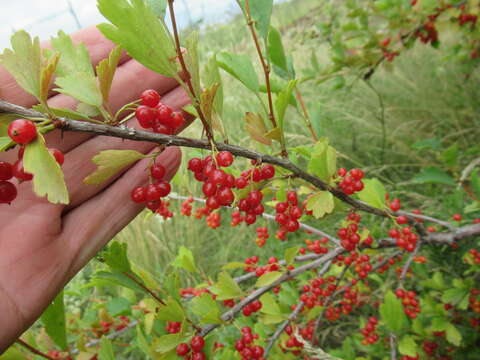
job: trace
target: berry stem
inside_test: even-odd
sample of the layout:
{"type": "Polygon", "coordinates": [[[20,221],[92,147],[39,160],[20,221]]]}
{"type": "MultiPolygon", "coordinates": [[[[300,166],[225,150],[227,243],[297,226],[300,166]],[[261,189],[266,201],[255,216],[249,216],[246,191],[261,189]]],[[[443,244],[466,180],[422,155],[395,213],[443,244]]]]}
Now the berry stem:
{"type": "Polygon", "coordinates": [[[44,353],[30,345],[21,339],[17,339],[16,342],[16,343],[30,351],[32,353],[45,359],[51,360],[55,360],[53,358],[44,353]]]}
{"type": "Polygon", "coordinates": [[[205,130],[207,137],[210,142],[213,142],[214,137],[210,126],[207,121],[199,104],[199,95],[195,93],[195,90],[191,81],[191,76],[186,64],[181,47],[180,42],[174,8],[173,4],[174,0],[168,0],[168,4],[169,10],[173,31],[174,38],[175,42],[177,55],[183,72],[185,76],[184,82],[187,86],[192,98],[193,103],[201,121],[205,130]]]}

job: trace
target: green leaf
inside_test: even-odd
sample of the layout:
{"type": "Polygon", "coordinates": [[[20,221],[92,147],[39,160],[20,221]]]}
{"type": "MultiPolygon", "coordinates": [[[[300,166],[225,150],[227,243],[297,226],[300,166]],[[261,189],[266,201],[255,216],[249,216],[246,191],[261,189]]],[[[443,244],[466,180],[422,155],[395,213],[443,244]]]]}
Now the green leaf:
{"type": "Polygon", "coordinates": [[[45,140],[41,134],[38,134],[36,140],[27,145],[25,150],[24,159],[23,159],[25,171],[34,175],[33,180],[33,188],[35,193],[41,197],[46,196],[51,203],[58,204],[69,204],[69,194],[64,179],[64,175],[60,167],[53,156],[48,150],[45,144],[45,140]]]}
{"type": "Polygon", "coordinates": [[[42,53],[38,37],[32,39],[26,31],[20,30],[11,37],[12,50],[6,48],[0,56],[0,62],[15,79],[20,86],[26,91],[40,100],[41,98],[41,82],[42,60],[42,53]]]}
{"type": "Polygon", "coordinates": [[[97,170],[84,179],[84,183],[91,185],[100,184],[106,181],[130,165],[141,159],[145,158],[145,155],[133,150],[107,150],[101,152],[93,157],[93,162],[98,166],[97,170]]]}
{"type": "Polygon", "coordinates": [[[427,149],[436,151],[440,150],[441,146],[441,142],[439,139],[435,138],[430,138],[432,139],[426,139],[418,141],[412,145],[412,148],[416,150],[422,150],[427,149]]]}
{"type": "Polygon", "coordinates": [[[127,315],[131,314],[131,310],[132,304],[126,299],[122,297],[113,297],[107,304],[107,310],[109,314],[110,315],[115,317],[118,316],[123,315],[127,315]]]}
{"type": "Polygon", "coordinates": [[[109,57],[104,59],[97,65],[96,70],[100,87],[100,91],[102,95],[104,104],[107,104],[109,100],[109,96],[114,75],[116,71],[122,52],[122,48],[117,46],[110,52],[109,57]]]}
{"type": "Polygon", "coordinates": [[[324,191],[320,191],[313,195],[308,197],[306,206],[307,210],[313,211],[313,216],[318,219],[323,217],[327,214],[331,213],[334,209],[335,205],[333,196],[330,192],[324,191]]]}
{"type": "Polygon", "coordinates": [[[201,90],[200,77],[200,72],[198,52],[198,47],[199,35],[198,31],[194,31],[189,34],[185,41],[186,53],[184,57],[186,64],[191,76],[191,82],[196,94],[200,94],[202,89],[201,90]]]}
{"type": "Polygon", "coordinates": [[[478,198],[480,198],[480,179],[479,170],[477,169],[473,171],[470,177],[471,185],[472,188],[478,198]]]}
{"type": "Polygon", "coordinates": [[[222,270],[240,269],[240,268],[242,269],[246,267],[246,264],[242,262],[231,262],[222,266],[222,270]]]}
{"type": "Polygon", "coordinates": [[[333,147],[329,145],[329,142],[327,138],[322,138],[317,141],[311,153],[311,157],[308,164],[308,171],[322,180],[326,182],[330,182],[332,177],[336,172],[337,162],[337,158],[336,151],[333,147]]]}
{"type": "Polygon", "coordinates": [[[449,322],[445,329],[446,333],[446,337],[447,341],[456,346],[460,346],[460,345],[462,341],[462,335],[454,325],[450,323],[449,322]]]}
{"type": "Polygon", "coordinates": [[[53,301],[47,308],[41,316],[41,320],[44,326],[47,333],[50,337],[62,350],[66,350],[68,345],[67,341],[66,324],[65,310],[64,303],[64,295],[62,290],[56,297],[53,301]]]}
{"type": "Polygon", "coordinates": [[[287,85],[277,96],[275,103],[275,110],[278,124],[280,129],[283,131],[284,125],[284,120],[287,108],[290,103],[290,100],[292,96],[292,93],[298,81],[296,80],[290,80],[287,85]]]}
{"type": "Polygon", "coordinates": [[[274,66],[275,72],[281,77],[285,79],[289,79],[287,59],[285,55],[284,49],[280,32],[275,28],[271,25],[268,35],[268,41],[267,45],[268,49],[268,55],[271,62],[274,66]]]}
{"type": "Polygon", "coordinates": [[[466,310],[468,307],[468,305],[469,289],[461,288],[451,288],[444,291],[442,297],[442,302],[451,304],[461,309],[462,310],[466,310]]]}
{"type": "Polygon", "coordinates": [[[56,84],[61,87],[54,89],[59,92],[72,97],[82,102],[99,108],[102,104],[102,96],[98,87],[96,79],[89,76],[84,73],[78,73],[62,77],[58,77],[56,80],[56,84]]]}
{"type": "Polygon", "coordinates": [[[440,158],[444,163],[447,167],[451,168],[455,167],[458,163],[458,160],[460,153],[459,149],[457,144],[454,144],[441,153],[440,158]]]}
{"type": "Polygon", "coordinates": [[[421,172],[416,175],[412,180],[413,182],[418,183],[432,183],[448,185],[452,185],[452,186],[456,185],[455,180],[448,174],[436,167],[428,167],[421,170],[421,172]]]}
{"type": "Polygon", "coordinates": [[[98,27],[103,34],[109,39],[123,48],[136,60],[148,68],[158,73],[171,77],[176,76],[177,71],[175,46],[163,20],[159,18],[155,11],[142,0],[97,0],[98,8],[104,17],[109,20],[112,24],[100,24],[98,27]]]}
{"type": "Polygon", "coordinates": [[[222,301],[220,300],[236,299],[240,298],[244,296],[244,292],[242,290],[229,274],[225,272],[221,272],[218,276],[218,280],[211,288],[211,292],[217,295],[217,300],[222,301]]]}
{"type": "Polygon", "coordinates": [[[385,295],[384,301],[380,306],[380,314],[383,321],[392,332],[399,334],[404,329],[408,326],[408,320],[403,310],[403,307],[401,302],[394,294],[390,289],[385,295]]]}
{"type": "MultiPolygon", "coordinates": [[[[249,4],[250,14],[252,19],[255,23],[256,28],[261,38],[266,39],[268,33],[271,17],[273,6],[273,0],[249,0],[249,4]]],[[[245,0],[239,0],[242,8],[245,13],[245,0]]]]}
{"type": "Polygon", "coordinates": [[[261,319],[262,323],[269,324],[275,324],[284,321],[288,316],[287,314],[283,313],[279,305],[275,299],[272,294],[267,292],[261,296],[259,300],[260,300],[263,306],[260,312],[264,315],[261,319]]]}
{"type": "Polygon", "coordinates": [[[170,334],[162,336],[154,341],[154,351],[161,353],[161,354],[166,353],[174,349],[183,341],[183,336],[179,333],[175,334],[170,334]]]}
{"type": "Polygon", "coordinates": [[[220,84],[216,83],[209,88],[205,88],[201,93],[200,98],[200,105],[205,118],[209,124],[213,124],[214,103],[215,97],[220,84]]]}
{"type": "Polygon", "coordinates": [[[251,138],[263,144],[271,146],[272,142],[270,138],[266,137],[267,129],[263,119],[261,115],[249,112],[247,112],[245,117],[246,125],[246,129],[249,134],[251,138]]]}
{"type": "Polygon", "coordinates": [[[260,276],[256,282],[255,286],[258,288],[271,285],[272,284],[280,278],[283,274],[282,272],[276,271],[272,271],[260,276]]]}
{"type": "Polygon", "coordinates": [[[418,347],[416,343],[412,337],[408,335],[406,335],[402,337],[402,338],[399,342],[399,351],[402,355],[406,355],[412,357],[417,357],[418,347]]]}
{"type": "Polygon", "coordinates": [[[91,119],[83,114],[70,109],[62,108],[55,108],[49,107],[48,110],[45,106],[41,104],[37,104],[32,107],[32,109],[39,112],[46,113],[49,111],[58,117],[65,117],[70,119],[79,120],[90,121],[91,119]]]}
{"type": "Polygon", "coordinates": [[[185,313],[181,305],[174,299],[170,297],[165,301],[165,305],[160,304],[156,314],[158,319],[166,321],[181,322],[185,319],[185,313]]]}
{"type": "Polygon", "coordinates": [[[143,293],[147,292],[134,281],[124,274],[120,272],[114,272],[100,271],[95,273],[92,279],[89,283],[84,286],[88,288],[91,287],[101,287],[106,286],[111,287],[112,285],[125,287],[138,292],[143,293]]]}
{"type": "Polygon", "coordinates": [[[41,70],[40,81],[41,86],[40,91],[40,99],[39,99],[42,104],[45,104],[48,98],[50,87],[52,83],[54,73],[55,73],[60,58],[60,54],[54,53],[47,61],[45,65],[41,70]]]}
{"type": "Polygon", "coordinates": [[[378,179],[374,178],[375,179],[364,179],[363,181],[364,185],[364,189],[358,193],[358,197],[363,201],[372,206],[380,209],[384,209],[386,205],[385,204],[385,199],[386,191],[384,186],[378,179]]]}
{"type": "Polygon", "coordinates": [[[219,84],[216,94],[214,102],[214,109],[217,114],[221,117],[223,116],[223,110],[224,96],[223,85],[217,61],[216,54],[214,54],[208,61],[205,67],[204,74],[205,81],[204,82],[204,86],[207,88],[212,86],[216,84],[219,84]]]}
{"type": "Polygon", "coordinates": [[[292,247],[285,250],[284,258],[287,264],[288,265],[292,264],[294,261],[297,254],[300,249],[300,246],[294,246],[296,247],[292,247]]]}
{"type": "Polygon", "coordinates": [[[166,14],[167,2],[167,0],[145,0],[147,4],[155,14],[156,15],[160,18],[164,18],[166,14]]]}
{"type": "Polygon", "coordinates": [[[444,290],[447,286],[443,278],[442,273],[438,271],[434,273],[433,277],[422,281],[421,283],[422,285],[423,286],[438,290],[444,290]]]}
{"type": "Polygon", "coordinates": [[[13,146],[15,146],[15,143],[8,137],[0,137],[0,152],[2,152],[8,149],[13,146]]]}
{"type": "Polygon", "coordinates": [[[100,342],[100,349],[98,354],[99,360],[115,360],[115,355],[114,353],[112,344],[110,340],[105,336],[103,336],[100,342]]]}
{"type": "Polygon", "coordinates": [[[221,52],[217,54],[217,62],[219,66],[230,74],[245,85],[249,89],[255,93],[259,92],[259,85],[257,73],[256,73],[249,56],[241,54],[236,54],[225,52],[221,52]]]}
{"type": "Polygon", "coordinates": [[[188,249],[183,246],[182,245],[179,249],[179,253],[178,255],[172,264],[173,266],[184,269],[192,273],[194,273],[198,271],[197,267],[196,267],[193,255],[193,253],[188,249]]]}
{"type": "Polygon", "coordinates": [[[55,82],[60,88],[55,90],[70,96],[80,101],[93,106],[100,107],[102,104],[102,95],[100,91],[87,48],[83,44],[75,45],[70,37],[60,30],[57,38],[52,38],[52,45],[54,49],[61,53],[61,57],[57,67],[57,78],[55,82]]]}
{"type": "Polygon", "coordinates": [[[108,246],[107,250],[102,253],[105,262],[112,270],[122,272],[127,272],[131,271],[131,268],[127,253],[127,243],[122,243],[115,241],[108,246]]]}
{"type": "Polygon", "coordinates": [[[200,321],[205,324],[222,324],[220,308],[210,294],[205,293],[200,296],[194,298],[191,302],[191,306],[190,308],[193,313],[199,317],[200,321]]]}

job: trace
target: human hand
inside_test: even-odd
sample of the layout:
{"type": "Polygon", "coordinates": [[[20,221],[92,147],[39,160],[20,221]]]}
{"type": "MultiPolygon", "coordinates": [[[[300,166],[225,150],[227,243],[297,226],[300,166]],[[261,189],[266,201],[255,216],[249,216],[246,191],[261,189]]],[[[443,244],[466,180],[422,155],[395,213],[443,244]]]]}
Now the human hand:
{"type": "MultiPolygon", "coordinates": [[[[35,196],[29,182],[18,185],[19,196],[10,206],[0,203],[0,312],[1,316],[0,337],[0,354],[36,320],[69,280],[117,233],[124,227],[142,210],[142,206],[134,203],[130,199],[131,188],[147,184],[148,178],[146,170],[147,160],[139,162],[115,178],[101,185],[84,185],[82,180],[96,168],[91,159],[98,152],[109,149],[132,149],[145,153],[152,151],[156,146],[150,143],[127,141],[121,139],[85,134],[54,131],[46,136],[48,146],[62,151],[65,155],[64,171],[71,202],[68,206],[48,203],[46,199],[35,196]]],[[[162,102],[177,110],[188,104],[188,97],[175,81],[152,72],[135,61],[123,55],[113,83],[110,100],[111,110],[116,111],[123,105],[138,98],[144,89],[156,89],[162,96],[162,102]]],[[[114,45],[103,37],[96,28],[88,28],[72,36],[75,42],[84,42],[90,53],[94,65],[107,56],[114,45]]],[[[10,102],[27,107],[34,105],[35,100],[20,89],[12,78],[4,69],[0,67],[0,97],[10,102]]],[[[157,159],[167,170],[166,179],[172,178],[179,166],[181,154],[177,148],[167,148],[157,159]]],[[[74,100],[62,94],[51,94],[49,101],[50,106],[67,108],[76,105],[74,100]]],[[[0,154],[0,161],[14,162],[18,155],[16,150],[0,154]]],[[[136,127],[136,120],[130,120],[130,126],[136,127]]]]}

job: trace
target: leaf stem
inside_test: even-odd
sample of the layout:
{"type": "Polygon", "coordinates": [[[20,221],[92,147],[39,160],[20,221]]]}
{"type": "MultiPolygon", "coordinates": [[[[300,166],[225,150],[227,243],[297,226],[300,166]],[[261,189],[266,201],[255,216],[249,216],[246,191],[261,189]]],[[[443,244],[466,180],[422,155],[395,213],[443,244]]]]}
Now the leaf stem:
{"type": "Polygon", "coordinates": [[[21,339],[20,338],[16,340],[16,343],[30,351],[30,352],[43,358],[49,360],[54,360],[53,358],[44,353],[30,345],[21,339]]]}
{"type": "Polygon", "coordinates": [[[300,90],[296,87],[295,90],[295,95],[301,107],[303,113],[303,117],[305,121],[306,125],[310,132],[314,141],[314,142],[318,141],[318,137],[314,129],[313,128],[309,114],[305,103],[301,94],[300,90]]]}

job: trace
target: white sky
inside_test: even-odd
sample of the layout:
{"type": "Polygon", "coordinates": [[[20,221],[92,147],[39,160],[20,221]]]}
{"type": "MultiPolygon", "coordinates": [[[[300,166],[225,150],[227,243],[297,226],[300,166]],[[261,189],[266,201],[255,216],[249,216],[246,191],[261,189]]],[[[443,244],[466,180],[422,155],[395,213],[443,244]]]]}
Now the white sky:
{"type": "MultiPolygon", "coordinates": [[[[10,45],[9,38],[14,30],[25,29],[34,36],[39,36],[42,41],[56,34],[57,30],[63,30],[68,33],[77,30],[78,26],[72,13],[68,11],[70,2],[82,27],[99,23],[104,21],[96,7],[96,0],[0,0],[0,52],[10,45]]],[[[189,14],[193,21],[204,19],[210,22],[221,22],[224,18],[238,10],[235,0],[177,0],[176,5],[180,26],[187,24],[189,20],[189,14]],[[188,13],[185,7],[188,2],[188,13]]]]}

